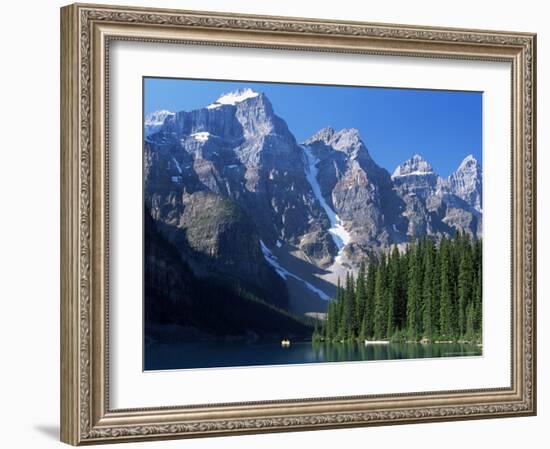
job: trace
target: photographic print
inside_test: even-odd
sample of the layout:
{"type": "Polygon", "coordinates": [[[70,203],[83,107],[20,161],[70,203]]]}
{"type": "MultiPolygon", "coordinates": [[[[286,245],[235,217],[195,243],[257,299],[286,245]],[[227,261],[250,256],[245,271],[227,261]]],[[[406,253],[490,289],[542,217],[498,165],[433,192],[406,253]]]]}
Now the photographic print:
{"type": "Polygon", "coordinates": [[[536,160],[536,125],[537,37],[535,33],[391,24],[290,17],[74,4],[61,8],[60,145],[61,441],[75,445],[449,421],[535,415],[537,411],[536,340],[536,160]]]}
{"type": "Polygon", "coordinates": [[[154,370],[372,361],[482,355],[483,298],[482,293],[482,93],[385,87],[318,85],[145,77],[143,83],[144,370],[154,370]]]}

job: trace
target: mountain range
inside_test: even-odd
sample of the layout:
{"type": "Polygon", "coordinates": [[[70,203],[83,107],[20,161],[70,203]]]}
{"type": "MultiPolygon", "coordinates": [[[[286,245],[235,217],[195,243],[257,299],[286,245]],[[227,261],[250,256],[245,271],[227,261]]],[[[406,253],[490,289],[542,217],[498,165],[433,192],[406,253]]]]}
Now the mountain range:
{"type": "Polygon", "coordinates": [[[461,231],[477,238],[482,237],[482,171],[480,163],[471,155],[466,156],[458,168],[447,178],[439,177],[428,161],[416,154],[396,168],[392,175],[373,160],[357,129],[322,128],[303,142],[298,142],[284,120],[276,114],[266,95],[247,88],[222,95],[213,103],[192,111],[157,111],[144,118],[144,195],[145,207],[161,237],[171,244],[196,277],[222,279],[280,308],[302,314],[326,311],[326,301],[334,292],[337,277],[355,269],[370,253],[388,250],[393,245],[403,248],[413,238],[428,236],[436,241],[461,231]]]}

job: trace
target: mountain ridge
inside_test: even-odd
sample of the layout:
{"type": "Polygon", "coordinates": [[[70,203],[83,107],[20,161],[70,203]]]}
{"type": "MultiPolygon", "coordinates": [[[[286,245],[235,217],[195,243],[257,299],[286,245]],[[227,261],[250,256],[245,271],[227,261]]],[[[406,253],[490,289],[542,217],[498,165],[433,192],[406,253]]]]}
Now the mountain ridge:
{"type": "Polygon", "coordinates": [[[435,240],[452,235],[458,230],[479,238],[482,234],[482,166],[472,155],[466,156],[458,168],[447,179],[437,175],[430,164],[417,153],[394,169],[392,174],[374,161],[358,130],[354,128],[335,129],[331,127],[322,128],[299,144],[282,117],[277,116],[266,94],[248,89],[223,94],[213,103],[196,110],[172,112],[165,110],[144,119],[144,200],[151,215],[168,240],[181,247],[200,240],[206,229],[210,229],[209,239],[195,247],[203,255],[199,258],[182,249],[182,256],[197,259],[191,264],[197,272],[210,273],[214,264],[213,255],[233,261],[227,269],[247,282],[263,283],[270,270],[276,272],[268,258],[290,255],[310,267],[312,276],[296,275],[294,280],[303,278],[308,294],[327,283],[336,283],[335,276],[354,268],[372,252],[385,251],[395,245],[400,247],[412,239],[426,236],[435,240]],[[243,213],[238,222],[223,224],[232,231],[231,238],[243,244],[223,246],[220,222],[207,218],[232,215],[206,214],[200,217],[201,203],[194,199],[200,191],[209,194],[209,208],[220,208],[224,204],[232,204],[243,213]],[[238,254],[241,247],[251,253],[259,271],[255,274],[243,255],[238,254]],[[191,203],[199,215],[190,221],[186,219],[191,203]],[[232,254],[217,254],[224,247],[231,248],[232,254]],[[347,236],[343,246],[334,236],[347,236]],[[217,201],[215,197],[223,198],[227,203],[217,201]]]}

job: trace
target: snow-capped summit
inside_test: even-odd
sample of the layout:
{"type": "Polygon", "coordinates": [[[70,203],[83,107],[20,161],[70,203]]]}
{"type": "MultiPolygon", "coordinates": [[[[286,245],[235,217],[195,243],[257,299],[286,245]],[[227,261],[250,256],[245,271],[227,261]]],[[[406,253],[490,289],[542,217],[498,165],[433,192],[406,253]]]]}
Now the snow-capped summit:
{"type": "Polygon", "coordinates": [[[436,241],[443,236],[452,236],[457,229],[482,237],[481,166],[472,156],[466,157],[450,177],[440,178],[430,164],[417,153],[397,167],[392,174],[373,160],[359,131],[354,128],[322,128],[299,145],[283,118],[277,115],[268,97],[263,93],[247,88],[219,95],[214,103],[205,102],[194,110],[173,112],[163,110],[147,116],[145,126],[160,126],[156,133],[145,135],[144,175],[145,199],[153,217],[168,226],[181,222],[201,252],[231,258],[243,247],[253,255],[253,264],[234,259],[238,274],[247,282],[255,282],[263,269],[271,272],[266,247],[278,257],[293,247],[302,252],[303,259],[329,272],[333,265],[345,271],[347,264],[353,267],[373,251],[384,250],[417,237],[428,236],[436,241]],[[197,219],[190,204],[199,209],[207,197],[214,212],[208,229],[223,245],[213,238],[204,238],[204,223],[197,219]],[[226,229],[230,229],[231,238],[224,238],[226,229]],[[260,238],[267,246],[259,251],[260,238]]]}
{"type": "Polygon", "coordinates": [[[163,110],[154,111],[146,116],[144,122],[144,128],[146,137],[159,130],[163,125],[166,118],[170,117],[175,115],[175,113],[168,110],[163,109],[163,110]]]}
{"type": "Polygon", "coordinates": [[[396,168],[392,176],[392,178],[415,175],[430,175],[434,174],[432,166],[418,154],[414,154],[411,158],[400,165],[396,168]]]}
{"type": "Polygon", "coordinates": [[[260,94],[256,92],[249,88],[244,88],[246,89],[241,89],[231,92],[223,94],[213,103],[206,107],[209,109],[213,109],[221,107],[223,105],[235,105],[250,98],[258,97],[260,94]]]}

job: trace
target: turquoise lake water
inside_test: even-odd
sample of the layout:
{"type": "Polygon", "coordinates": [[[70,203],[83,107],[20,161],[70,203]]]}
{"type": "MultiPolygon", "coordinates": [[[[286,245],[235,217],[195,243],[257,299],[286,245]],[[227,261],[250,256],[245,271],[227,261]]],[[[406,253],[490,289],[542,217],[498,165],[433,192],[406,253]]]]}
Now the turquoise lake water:
{"type": "Polygon", "coordinates": [[[280,341],[258,340],[256,341],[212,341],[165,343],[150,343],[146,345],[144,353],[144,370],[153,370],[203,368],[274,365],[337,362],[366,361],[472,356],[481,356],[482,348],[476,345],[457,343],[423,344],[407,343],[398,343],[366,345],[354,342],[346,343],[330,343],[294,342],[288,347],[281,347],[280,341]]]}

